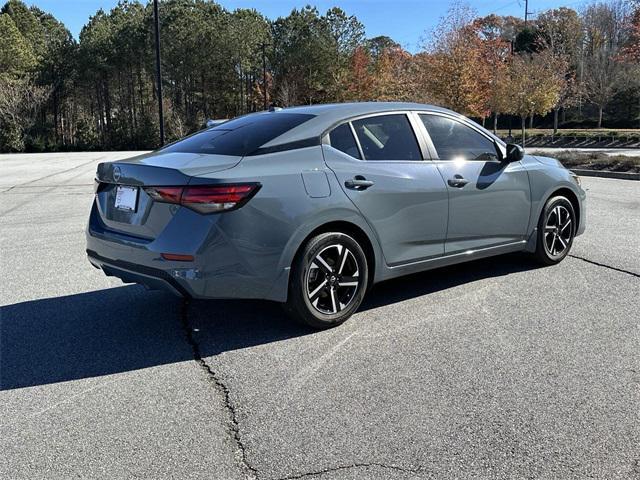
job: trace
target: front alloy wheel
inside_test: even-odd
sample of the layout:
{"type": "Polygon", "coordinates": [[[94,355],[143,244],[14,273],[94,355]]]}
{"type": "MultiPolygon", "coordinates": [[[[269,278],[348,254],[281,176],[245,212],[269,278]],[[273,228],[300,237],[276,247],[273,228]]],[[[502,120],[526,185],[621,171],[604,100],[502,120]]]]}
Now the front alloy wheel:
{"type": "Polygon", "coordinates": [[[558,204],[551,211],[547,217],[546,223],[544,227],[544,243],[546,251],[551,257],[556,257],[562,255],[569,246],[572,238],[572,225],[573,221],[571,213],[565,206],[558,204]]]}
{"type": "Polygon", "coordinates": [[[311,239],[304,247],[294,264],[291,272],[289,298],[285,308],[295,319],[315,328],[327,328],[341,324],[355,312],[361,303],[365,293],[368,279],[368,272],[366,258],[360,245],[351,237],[342,233],[335,232],[321,234],[311,239]]]}
{"type": "Polygon", "coordinates": [[[542,211],[538,226],[538,238],[535,255],[543,263],[549,265],[556,264],[565,258],[568,254],[571,247],[577,226],[575,213],[572,204],[566,197],[560,196],[556,196],[549,200],[542,211]]]}

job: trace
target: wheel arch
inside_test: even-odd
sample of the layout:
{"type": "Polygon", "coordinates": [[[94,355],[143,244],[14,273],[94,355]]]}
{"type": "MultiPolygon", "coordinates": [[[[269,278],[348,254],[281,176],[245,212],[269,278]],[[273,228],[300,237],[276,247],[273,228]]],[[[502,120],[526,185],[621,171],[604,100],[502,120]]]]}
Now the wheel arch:
{"type": "Polygon", "coordinates": [[[298,244],[296,251],[291,261],[291,266],[299,257],[303,251],[304,247],[311,238],[323,233],[334,232],[338,232],[346,234],[350,236],[359,243],[363,250],[367,261],[367,266],[369,271],[368,288],[373,284],[376,270],[376,262],[377,258],[374,246],[368,234],[359,226],[349,221],[343,220],[335,220],[319,225],[306,235],[302,241],[298,244]]]}
{"type": "Polygon", "coordinates": [[[580,207],[580,203],[577,195],[570,188],[566,187],[560,187],[560,188],[553,190],[549,196],[544,200],[543,207],[548,202],[550,198],[557,196],[563,196],[567,198],[571,203],[575,213],[576,217],[576,225],[580,225],[581,215],[580,207]]]}

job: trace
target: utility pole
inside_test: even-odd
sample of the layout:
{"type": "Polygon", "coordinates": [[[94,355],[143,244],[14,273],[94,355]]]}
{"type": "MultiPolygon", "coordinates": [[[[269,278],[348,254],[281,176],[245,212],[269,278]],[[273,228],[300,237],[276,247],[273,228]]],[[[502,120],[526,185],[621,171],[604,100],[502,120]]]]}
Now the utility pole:
{"type": "Polygon", "coordinates": [[[525,13],[524,22],[525,26],[527,25],[528,21],[528,16],[535,12],[530,12],[528,9],[528,0],[525,0],[525,13]]]}
{"type": "Polygon", "coordinates": [[[265,112],[268,108],[267,93],[267,89],[266,66],[266,43],[264,42],[263,41],[261,45],[262,49],[263,71],[263,92],[264,108],[265,112]]]}
{"type": "Polygon", "coordinates": [[[156,57],[156,70],[157,82],[158,104],[160,139],[161,146],[164,146],[165,141],[164,130],[163,98],[162,89],[161,63],[160,46],[160,32],[159,23],[158,0],[154,0],[154,13],[155,35],[156,57]]]}

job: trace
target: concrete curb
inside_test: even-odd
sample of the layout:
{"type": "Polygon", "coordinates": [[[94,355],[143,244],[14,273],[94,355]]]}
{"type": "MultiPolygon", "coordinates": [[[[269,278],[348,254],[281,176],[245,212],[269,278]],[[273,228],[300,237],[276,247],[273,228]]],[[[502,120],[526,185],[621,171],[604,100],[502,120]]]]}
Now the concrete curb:
{"type": "Polygon", "coordinates": [[[620,172],[607,171],[603,171],[584,169],[569,169],[578,175],[583,176],[587,176],[596,177],[617,179],[632,180],[640,180],[640,173],[620,172]]]}

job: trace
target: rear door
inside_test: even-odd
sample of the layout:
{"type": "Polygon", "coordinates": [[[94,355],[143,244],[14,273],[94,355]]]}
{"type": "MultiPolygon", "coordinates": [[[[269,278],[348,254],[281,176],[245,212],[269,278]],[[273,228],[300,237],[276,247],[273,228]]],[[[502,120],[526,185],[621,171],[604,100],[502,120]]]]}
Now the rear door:
{"type": "Polygon", "coordinates": [[[419,120],[412,112],[379,114],[356,119],[336,127],[325,138],[323,148],[326,164],[334,171],[343,190],[360,211],[377,234],[387,264],[392,266],[419,260],[441,256],[444,251],[448,205],[446,186],[434,163],[423,158],[428,154],[423,138],[415,136],[419,120]]]}
{"type": "Polygon", "coordinates": [[[524,240],[530,216],[530,187],[527,173],[520,162],[509,163],[502,161],[502,153],[494,139],[469,123],[441,114],[419,114],[427,133],[427,139],[436,163],[447,185],[449,193],[449,217],[445,253],[452,254],[482,248],[507,244],[524,240]]]}

